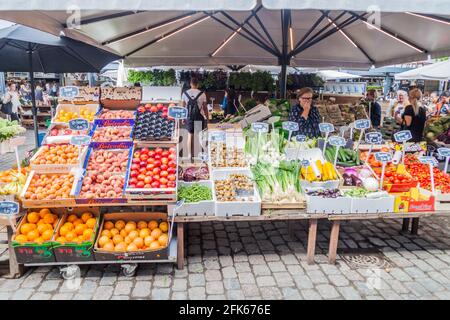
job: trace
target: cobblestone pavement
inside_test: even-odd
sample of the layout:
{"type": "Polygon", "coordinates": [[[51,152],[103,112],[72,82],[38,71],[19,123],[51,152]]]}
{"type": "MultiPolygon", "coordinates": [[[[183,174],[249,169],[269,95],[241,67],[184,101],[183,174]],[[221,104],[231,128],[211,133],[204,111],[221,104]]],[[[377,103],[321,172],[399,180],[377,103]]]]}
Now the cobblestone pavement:
{"type": "Polygon", "coordinates": [[[71,281],[62,279],[57,268],[42,267],[30,270],[20,279],[11,279],[0,278],[0,299],[221,299],[432,299],[450,299],[450,253],[449,218],[434,217],[421,220],[419,236],[398,233],[401,228],[399,221],[356,221],[343,223],[339,246],[341,250],[336,265],[328,265],[326,256],[330,226],[328,222],[320,222],[317,243],[316,265],[310,266],[306,264],[306,247],[307,239],[306,224],[298,222],[295,228],[297,238],[289,237],[286,222],[230,223],[189,224],[186,266],[184,270],[177,270],[172,264],[144,265],[139,267],[135,276],[128,278],[122,275],[118,266],[94,266],[81,268],[81,277],[71,281]],[[365,259],[349,259],[350,254],[361,254],[365,259]]]}

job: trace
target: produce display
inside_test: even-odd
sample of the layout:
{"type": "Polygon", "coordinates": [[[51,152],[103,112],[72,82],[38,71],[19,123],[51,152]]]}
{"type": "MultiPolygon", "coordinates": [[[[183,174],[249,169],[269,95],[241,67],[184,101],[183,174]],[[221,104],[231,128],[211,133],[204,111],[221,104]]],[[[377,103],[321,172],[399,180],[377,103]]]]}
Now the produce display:
{"type": "Polygon", "coordinates": [[[140,87],[133,87],[129,88],[121,87],[107,87],[101,89],[101,96],[102,100],[139,100],[139,102],[142,98],[142,88],[140,87]]]}
{"type": "Polygon", "coordinates": [[[69,129],[66,125],[53,125],[51,129],[49,131],[48,135],[52,137],[64,136],[79,135],[85,135],[88,133],[87,130],[73,130],[69,129]]]}
{"type": "Polygon", "coordinates": [[[314,163],[307,166],[303,166],[300,171],[301,179],[310,182],[329,181],[338,179],[338,176],[336,170],[333,165],[333,164],[327,161],[316,160],[314,163]]]}
{"type": "Polygon", "coordinates": [[[126,141],[131,141],[131,134],[132,128],[128,126],[121,126],[119,127],[97,127],[94,132],[92,137],[92,141],[97,142],[105,142],[126,141]]]}
{"type": "Polygon", "coordinates": [[[147,250],[158,250],[167,247],[169,241],[169,237],[168,233],[169,229],[169,225],[166,221],[158,223],[155,219],[149,222],[143,221],[134,222],[130,221],[126,222],[122,220],[113,221],[109,220],[106,220],[103,225],[103,229],[98,239],[98,247],[105,251],[126,252],[131,252],[147,250]]]}
{"type": "Polygon", "coordinates": [[[342,168],[338,168],[338,170],[342,176],[343,180],[343,185],[346,186],[352,186],[359,187],[363,186],[363,182],[367,179],[372,178],[376,180],[373,175],[372,171],[368,168],[363,166],[358,166],[360,167],[342,168]]]}
{"type": "Polygon", "coordinates": [[[83,180],[80,195],[79,193],[78,198],[86,199],[105,198],[117,198],[122,197],[125,179],[125,175],[115,175],[108,171],[92,171],[87,173],[83,180]]]}
{"type": "Polygon", "coordinates": [[[66,164],[79,164],[80,149],[78,146],[67,144],[62,144],[60,145],[46,145],[41,147],[38,152],[35,158],[31,162],[31,164],[38,165],[43,165],[66,164]]]}
{"type": "Polygon", "coordinates": [[[18,197],[21,193],[23,188],[25,185],[29,169],[30,168],[22,168],[21,173],[16,169],[12,169],[0,172],[0,195],[14,195],[18,197]]]}
{"type": "MultiPolygon", "coordinates": [[[[417,158],[411,155],[407,155],[405,159],[405,164],[409,173],[416,179],[419,181],[420,187],[428,190],[432,190],[431,185],[431,179],[429,166],[425,164],[420,163],[417,158]]],[[[443,193],[450,193],[450,175],[441,171],[435,166],[433,169],[435,188],[443,193]]]]}
{"type": "Polygon", "coordinates": [[[204,164],[200,166],[191,166],[186,168],[180,167],[179,172],[179,179],[184,181],[187,182],[192,182],[197,181],[208,180],[210,175],[209,174],[209,170],[207,165],[205,164],[204,164]]]}
{"type": "Polygon", "coordinates": [[[182,200],[183,198],[186,203],[195,203],[201,201],[208,201],[213,199],[211,189],[207,186],[202,185],[198,184],[191,184],[193,185],[185,186],[181,186],[178,190],[178,200],[182,200]]]}
{"type": "Polygon", "coordinates": [[[336,189],[322,189],[324,190],[309,191],[308,190],[307,195],[312,196],[314,196],[326,198],[335,198],[342,197],[343,195],[341,191],[342,190],[336,189]]]}
{"type": "Polygon", "coordinates": [[[176,148],[158,148],[153,149],[145,148],[138,149],[134,152],[129,175],[128,188],[146,189],[161,189],[174,188],[176,187],[177,171],[176,148]]]}
{"type": "Polygon", "coordinates": [[[103,150],[92,150],[86,168],[86,170],[90,171],[95,170],[104,173],[118,173],[125,172],[127,165],[130,151],[128,149],[122,150],[103,150]]]}
{"type": "Polygon", "coordinates": [[[215,189],[217,201],[221,202],[238,201],[254,201],[254,184],[248,176],[241,174],[230,174],[228,179],[215,181],[215,189]]]}
{"type": "MultiPolygon", "coordinates": [[[[339,148],[337,160],[337,164],[341,166],[345,166],[350,167],[362,165],[359,157],[359,153],[360,152],[345,148],[339,148]]],[[[337,148],[334,146],[328,146],[325,152],[325,156],[327,160],[333,163],[334,163],[336,156],[337,148]]]]}
{"type": "Polygon", "coordinates": [[[445,116],[441,117],[435,117],[428,119],[424,130],[424,134],[425,138],[429,141],[433,141],[437,139],[447,144],[450,143],[449,128],[450,130],[450,116],[445,116]]]}
{"type": "Polygon", "coordinates": [[[244,151],[235,146],[228,146],[222,142],[210,142],[210,155],[211,165],[214,167],[245,167],[246,163],[244,153],[244,151]]]}
{"type": "Polygon", "coordinates": [[[71,214],[67,217],[66,221],[63,225],[59,227],[55,236],[55,240],[61,244],[70,243],[82,243],[85,241],[92,241],[95,236],[95,229],[97,222],[97,218],[93,216],[93,214],[89,212],[85,212],[79,216],[75,214],[71,214]]]}
{"type": "Polygon", "coordinates": [[[99,115],[96,117],[99,119],[104,119],[102,120],[109,119],[133,119],[135,118],[134,113],[133,111],[125,110],[115,110],[103,109],[99,115]]]}
{"type": "Polygon", "coordinates": [[[171,140],[174,134],[175,120],[168,118],[168,108],[162,104],[152,105],[148,104],[138,108],[134,127],[133,136],[135,140],[171,140]]]}
{"type": "Polygon", "coordinates": [[[21,126],[20,125],[18,121],[11,121],[1,118],[0,119],[0,142],[2,142],[10,139],[16,136],[26,132],[26,129],[21,126]]]}
{"type": "Polygon", "coordinates": [[[67,123],[71,120],[77,119],[79,118],[84,119],[90,122],[93,122],[95,117],[96,111],[92,111],[88,108],[86,107],[81,107],[80,106],[79,111],[75,111],[59,110],[54,119],[53,122],[59,123],[59,122],[63,123],[67,123]]]}
{"type": "Polygon", "coordinates": [[[40,244],[51,241],[53,237],[55,229],[57,225],[59,220],[57,215],[53,214],[49,209],[42,209],[38,212],[34,211],[30,212],[25,216],[23,221],[21,225],[13,239],[13,240],[18,242],[22,244],[27,243],[35,243],[40,244]]]}
{"type": "Polygon", "coordinates": [[[27,190],[24,195],[26,200],[51,200],[66,199],[71,197],[70,193],[74,183],[75,178],[73,174],[40,174],[34,173],[27,190]]]}

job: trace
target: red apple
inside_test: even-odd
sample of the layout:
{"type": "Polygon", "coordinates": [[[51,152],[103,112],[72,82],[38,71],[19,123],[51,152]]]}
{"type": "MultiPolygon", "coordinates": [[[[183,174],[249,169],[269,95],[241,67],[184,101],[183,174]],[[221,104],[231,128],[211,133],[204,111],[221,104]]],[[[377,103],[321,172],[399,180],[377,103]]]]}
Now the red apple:
{"type": "Polygon", "coordinates": [[[170,174],[166,171],[161,171],[160,176],[162,177],[166,177],[170,174]]]}
{"type": "Polygon", "coordinates": [[[153,183],[152,181],[152,185],[151,183],[152,188],[159,188],[160,184],[158,181],[154,181],[153,183]]]}
{"type": "Polygon", "coordinates": [[[139,175],[139,172],[135,170],[133,170],[132,172],[131,170],[130,177],[135,178],[139,175]]]}
{"type": "Polygon", "coordinates": [[[143,181],[139,181],[136,185],[137,188],[142,189],[144,188],[145,184],[143,181]]]}
{"type": "Polygon", "coordinates": [[[141,175],[138,175],[137,179],[140,181],[144,181],[144,180],[146,176],[143,174],[139,174],[141,175]]]}
{"type": "Polygon", "coordinates": [[[154,168],[155,167],[154,164],[147,164],[146,169],[148,171],[152,171],[154,168]]]}

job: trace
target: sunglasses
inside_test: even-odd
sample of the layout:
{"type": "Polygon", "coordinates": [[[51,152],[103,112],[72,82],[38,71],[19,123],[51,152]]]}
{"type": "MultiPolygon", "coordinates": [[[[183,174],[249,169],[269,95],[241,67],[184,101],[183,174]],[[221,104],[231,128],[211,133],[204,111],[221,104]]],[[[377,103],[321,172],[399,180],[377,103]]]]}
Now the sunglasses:
{"type": "Polygon", "coordinates": [[[300,99],[309,101],[313,99],[312,97],[301,97],[300,99]]]}

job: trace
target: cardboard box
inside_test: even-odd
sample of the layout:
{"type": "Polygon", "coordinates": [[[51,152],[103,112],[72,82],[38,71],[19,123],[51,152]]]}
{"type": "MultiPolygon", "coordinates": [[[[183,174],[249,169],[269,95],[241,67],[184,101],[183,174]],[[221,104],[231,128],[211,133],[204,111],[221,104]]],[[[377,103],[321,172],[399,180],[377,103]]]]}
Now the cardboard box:
{"type": "Polygon", "coordinates": [[[269,107],[266,106],[262,104],[261,104],[247,112],[243,120],[240,121],[240,124],[241,128],[245,128],[253,123],[262,121],[267,119],[271,117],[272,115],[271,111],[270,111],[269,107]]]}
{"type": "Polygon", "coordinates": [[[99,236],[103,232],[104,221],[111,221],[115,222],[118,220],[122,220],[126,222],[131,221],[144,221],[148,222],[152,220],[155,220],[159,222],[167,221],[168,217],[166,213],[135,212],[134,212],[129,212],[125,213],[112,213],[104,214],[100,229],[99,229],[94,249],[95,261],[140,261],[163,260],[167,260],[169,257],[169,249],[172,238],[172,223],[169,222],[169,241],[167,247],[157,250],[147,250],[132,252],[116,252],[106,251],[100,248],[98,244],[99,236]]]}
{"type": "Polygon", "coordinates": [[[78,86],[79,92],[78,96],[75,97],[70,99],[64,98],[60,96],[58,99],[59,102],[61,102],[73,104],[83,104],[91,102],[98,102],[100,97],[100,87],[82,86],[80,86],[79,88],[78,86]]]}
{"type": "Polygon", "coordinates": [[[430,193],[426,194],[421,190],[417,191],[413,190],[408,192],[394,194],[396,197],[394,205],[394,212],[431,212],[435,211],[435,196],[430,193]]]}
{"type": "Polygon", "coordinates": [[[63,215],[56,231],[53,238],[53,247],[55,258],[57,262],[77,262],[94,261],[94,256],[93,249],[99,226],[100,222],[100,214],[99,208],[73,208],[73,210],[69,211],[63,215]],[[96,219],[96,224],[94,228],[94,232],[91,239],[87,241],[80,243],[71,242],[61,243],[55,240],[59,237],[60,228],[66,223],[68,216],[74,214],[81,218],[81,215],[86,212],[91,212],[96,219]]]}

